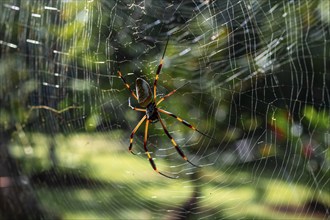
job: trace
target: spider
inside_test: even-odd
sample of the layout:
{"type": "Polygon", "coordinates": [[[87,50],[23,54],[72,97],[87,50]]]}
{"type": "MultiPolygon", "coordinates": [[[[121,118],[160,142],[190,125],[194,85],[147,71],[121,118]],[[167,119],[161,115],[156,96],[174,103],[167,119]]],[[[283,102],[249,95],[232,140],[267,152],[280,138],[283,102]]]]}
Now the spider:
{"type": "Polygon", "coordinates": [[[161,103],[166,99],[174,94],[178,89],[175,89],[169,93],[165,95],[157,101],[156,99],[157,95],[157,84],[162,67],[165,54],[169,39],[167,40],[163,54],[157,69],[156,74],[153,85],[153,94],[148,82],[141,78],[136,78],[136,95],[131,89],[129,84],[128,84],[119,69],[117,72],[119,76],[122,80],[124,84],[133,97],[138,103],[142,108],[138,108],[131,105],[130,96],[128,100],[128,104],[131,109],[137,111],[141,112],[145,112],[145,114],[133,130],[130,136],[130,140],[129,151],[134,155],[136,154],[132,151],[133,145],[133,139],[135,134],[144,121],[146,121],[145,125],[144,140],[144,150],[152,167],[154,171],[166,177],[174,179],[175,177],[169,176],[163,173],[158,170],[154,161],[149,152],[147,147],[148,133],[148,128],[150,123],[155,123],[159,121],[167,137],[171,140],[172,144],[180,156],[186,161],[195,167],[199,167],[191,162],[186,156],[182,150],[170,134],[161,117],[160,113],[171,116],[186,126],[193,130],[198,132],[203,135],[213,139],[213,138],[200,131],[195,127],[185,120],[184,120],[170,112],[169,112],[157,107],[161,103]]]}

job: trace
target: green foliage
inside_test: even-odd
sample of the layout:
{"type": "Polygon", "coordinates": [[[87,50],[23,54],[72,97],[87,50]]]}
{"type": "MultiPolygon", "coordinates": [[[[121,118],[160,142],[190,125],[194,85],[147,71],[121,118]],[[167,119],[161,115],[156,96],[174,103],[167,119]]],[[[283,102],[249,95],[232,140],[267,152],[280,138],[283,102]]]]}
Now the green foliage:
{"type": "Polygon", "coordinates": [[[318,111],[312,106],[306,106],[303,112],[303,116],[304,115],[306,120],[309,125],[313,126],[314,127],[309,129],[315,129],[319,131],[319,132],[324,131],[329,131],[330,127],[330,120],[329,111],[325,109],[318,111]]]}

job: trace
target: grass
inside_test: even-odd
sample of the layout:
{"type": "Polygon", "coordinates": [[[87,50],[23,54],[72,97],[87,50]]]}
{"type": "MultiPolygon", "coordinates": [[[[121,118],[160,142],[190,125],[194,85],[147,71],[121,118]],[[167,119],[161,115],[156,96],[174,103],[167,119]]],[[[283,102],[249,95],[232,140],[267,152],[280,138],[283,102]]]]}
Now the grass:
{"type": "MultiPolygon", "coordinates": [[[[72,186],[62,186],[50,187],[43,185],[35,185],[35,191],[42,205],[47,209],[65,219],[138,219],[167,218],[174,213],[182,213],[181,205],[190,199],[195,189],[199,189],[198,200],[198,209],[193,209],[195,218],[242,219],[324,219],[325,215],[319,215],[315,212],[308,212],[303,209],[303,205],[309,201],[316,200],[321,201],[329,207],[330,203],[330,196],[329,191],[314,189],[302,183],[286,181],[270,177],[267,171],[256,174],[246,170],[211,167],[201,168],[199,177],[192,182],[184,173],[189,171],[190,166],[185,164],[180,160],[170,160],[172,167],[165,161],[157,160],[157,165],[165,170],[178,171],[184,170],[181,174],[181,178],[176,180],[168,179],[156,174],[150,166],[144,155],[134,156],[127,152],[127,143],[121,142],[121,132],[111,133],[83,134],[75,134],[68,136],[59,135],[55,137],[56,153],[60,167],[64,170],[68,169],[73,170],[80,175],[96,181],[88,185],[80,184],[72,186]]],[[[14,142],[11,147],[11,153],[20,161],[25,173],[29,174],[41,172],[50,168],[51,164],[48,158],[48,147],[51,142],[50,138],[40,133],[28,134],[31,145],[22,147],[14,142]]]]}

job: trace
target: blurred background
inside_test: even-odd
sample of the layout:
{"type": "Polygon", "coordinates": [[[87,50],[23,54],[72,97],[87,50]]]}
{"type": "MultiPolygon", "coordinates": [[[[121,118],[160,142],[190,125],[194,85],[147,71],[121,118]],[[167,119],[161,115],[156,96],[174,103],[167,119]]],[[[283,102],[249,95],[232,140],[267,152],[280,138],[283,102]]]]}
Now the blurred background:
{"type": "MultiPolygon", "coordinates": [[[[140,0],[1,0],[0,8],[0,219],[280,219],[328,219],[330,214],[330,92],[330,2],[326,0],[271,1],[267,0],[188,1],[140,0]],[[143,116],[140,112],[132,111],[127,104],[130,94],[116,72],[120,70],[135,92],[135,78],[144,78],[152,87],[158,65],[164,52],[167,39],[169,40],[157,87],[158,99],[175,89],[179,88],[175,94],[161,103],[160,107],[179,116],[213,138],[200,135],[166,114],[162,117],[170,133],[190,160],[202,168],[197,168],[184,161],[173,147],[159,123],[151,124],[149,128],[148,148],[159,170],[178,179],[166,178],[154,172],[143,149],[144,123],[135,135],[133,149],[138,155],[128,153],[130,134],[143,116]]],[[[131,97],[132,105],[138,107],[138,103],[131,97]]]]}

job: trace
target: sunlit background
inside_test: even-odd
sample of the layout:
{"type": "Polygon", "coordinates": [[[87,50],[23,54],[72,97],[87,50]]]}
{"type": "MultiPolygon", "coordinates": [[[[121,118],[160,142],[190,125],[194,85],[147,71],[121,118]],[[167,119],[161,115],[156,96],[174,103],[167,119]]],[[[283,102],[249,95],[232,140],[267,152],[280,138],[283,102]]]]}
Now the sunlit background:
{"type": "Polygon", "coordinates": [[[328,219],[330,210],[330,2],[326,0],[273,1],[269,0],[186,1],[80,0],[1,0],[0,6],[0,219],[243,219],[328,219]],[[206,135],[202,135],[170,116],[161,114],[169,132],[194,166],[186,162],[175,149],[159,122],[150,124],[147,146],[160,172],[177,179],[166,178],[153,170],[143,147],[145,124],[141,125],[134,137],[133,146],[134,155],[128,152],[131,133],[143,116],[143,112],[133,111],[129,106],[129,100],[134,107],[140,107],[118,75],[118,69],[135,93],[135,79],[143,78],[153,87],[156,71],[164,53],[164,60],[157,87],[157,100],[176,89],[178,90],[158,106],[176,115],[190,123],[206,135]]]}

